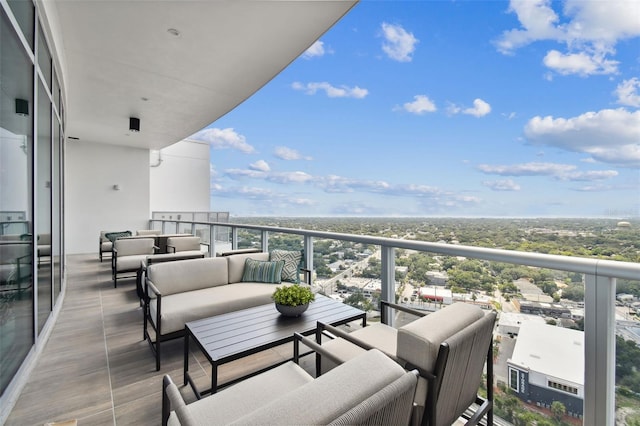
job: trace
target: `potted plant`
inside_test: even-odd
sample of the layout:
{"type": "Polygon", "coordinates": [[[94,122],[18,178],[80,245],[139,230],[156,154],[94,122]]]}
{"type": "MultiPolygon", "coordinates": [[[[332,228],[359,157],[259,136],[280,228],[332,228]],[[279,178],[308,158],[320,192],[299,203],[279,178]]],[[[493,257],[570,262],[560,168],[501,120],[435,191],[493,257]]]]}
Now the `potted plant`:
{"type": "Polygon", "coordinates": [[[287,286],[277,287],[272,296],[278,311],[285,316],[299,316],[308,308],[308,304],[315,299],[315,295],[309,287],[295,284],[287,286]]]}

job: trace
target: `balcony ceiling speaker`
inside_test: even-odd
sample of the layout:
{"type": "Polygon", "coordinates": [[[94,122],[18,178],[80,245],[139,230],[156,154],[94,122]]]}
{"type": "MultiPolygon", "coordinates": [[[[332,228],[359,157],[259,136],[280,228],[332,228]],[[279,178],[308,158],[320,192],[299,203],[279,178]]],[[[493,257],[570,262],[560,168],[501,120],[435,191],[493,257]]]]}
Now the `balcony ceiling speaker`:
{"type": "Polygon", "coordinates": [[[139,132],[140,130],[140,118],[130,117],[130,121],[129,130],[133,132],[139,132]]]}
{"type": "Polygon", "coordinates": [[[16,114],[21,116],[25,116],[29,115],[29,103],[27,100],[23,99],[15,99],[15,112],[16,114]]]}

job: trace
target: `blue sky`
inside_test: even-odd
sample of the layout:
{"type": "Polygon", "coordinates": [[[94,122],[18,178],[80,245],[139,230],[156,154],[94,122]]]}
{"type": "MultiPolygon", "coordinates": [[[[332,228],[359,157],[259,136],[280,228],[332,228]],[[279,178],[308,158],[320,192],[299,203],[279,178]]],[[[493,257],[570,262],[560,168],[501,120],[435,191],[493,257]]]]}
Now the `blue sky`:
{"type": "Polygon", "coordinates": [[[540,0],[496,1],[363,1],[358,4],[312,47],[251,98],[191,138],[211,143],[211,210],[230,212],[232,216],[428,216],[451,217],[640,217],[640,1],[550,1],[540,0]]]}

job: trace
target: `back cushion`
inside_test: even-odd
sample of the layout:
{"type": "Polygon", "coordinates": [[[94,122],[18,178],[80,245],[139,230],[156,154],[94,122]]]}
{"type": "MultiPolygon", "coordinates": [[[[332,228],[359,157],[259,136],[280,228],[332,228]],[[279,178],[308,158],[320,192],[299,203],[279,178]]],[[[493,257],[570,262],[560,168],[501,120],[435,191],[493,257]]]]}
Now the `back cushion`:
{"type": "Polygon", "coordinates": [[[228,284],[227,262],[225,258],[202,258],[204,259],[183,260],[153,264],[147,268],[147,276],[163,295],[167,295],[228,284]]]}
{"type": "Polygon", "coordinates": [[[167,238],[167,246],[172,246],[176,248],[176,252],[185,251],[200,251],[200,237],[195,236],[193,237],[171,237],[167,238]]]}
{"type": "Polygon", "coordinates": [[[460,330],[466,327],[484,316],[484,312],[479,307],[461,302],[457,302],[408,324],[398,329],[397,342],[397,356],[401,359],[432,373],[435,364],[440,344],[460,330]]]}
{"type": "Polygon", "coordinates": [[[153,238],[134,238],[130,239],[124,238],[126,239],[119,239],[115,240],[115,248],[119,257],[122,256],[138,255],[147,254],[153,254],[155,241],[153,238]]]}
{"type": "Polygon", "coordinates": [[[269,252],[259,252],[261,253],[238,254],[227,256],[222,258],[228,262],[228,277],[230,283],[234,283],[241,282],[243,277],[245,262],[247,258],[263,261],[269,261],[269,252]]]}

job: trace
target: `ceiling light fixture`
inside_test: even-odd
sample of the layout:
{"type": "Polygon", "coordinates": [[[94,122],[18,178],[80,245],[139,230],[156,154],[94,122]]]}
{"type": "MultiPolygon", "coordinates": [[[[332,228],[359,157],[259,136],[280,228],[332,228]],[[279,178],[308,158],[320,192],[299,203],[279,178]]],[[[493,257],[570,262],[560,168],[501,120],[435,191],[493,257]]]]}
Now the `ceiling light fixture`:
{"type": "Polygon", "coordinates": [[[16,97],[15,102],[15,112],[17,115],[24,116],[28,116],[29,114],[29,104],[28,100],[22,99],[17,99],[16,97]]]}
{"type": "Polygon", "coordinates": [[[172,35],[176,37],[178,37],[180,35],[180,31],[174,28],[170,28],[166,30],[168,31],[167,32],[172,35]]]}
{"type": "Polygon", "coordinates": [[[129,126],[129,130],[133,132],[139,132],[140,130],[140,120],[139,118],[131,117],[129,119],[130,123],[129,126]]]}

